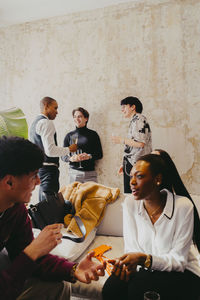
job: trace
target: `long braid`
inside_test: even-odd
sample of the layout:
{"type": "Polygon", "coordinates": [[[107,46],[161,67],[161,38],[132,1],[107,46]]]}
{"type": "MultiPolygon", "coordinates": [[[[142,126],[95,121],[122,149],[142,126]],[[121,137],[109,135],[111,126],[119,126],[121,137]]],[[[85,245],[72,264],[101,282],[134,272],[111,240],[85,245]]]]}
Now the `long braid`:
{"type": "Polygon", "coordinates": [[[174,163],[169,154],[165,151],[161,149],[155,149],[155,151],[159,152],[161,157],[164,161],[166,165],[167,169],[167,173],[169,173],[169,177],[172,185],[173,191],[174,191],[176,195],[184,196],[188,198],[193,203],[194,207],[194,222],[193,241],[194,243],[197,247],[200,253],[200,221],[198,212],[194,202],[188,191],[185,186],[182,180],[174,163]]]}

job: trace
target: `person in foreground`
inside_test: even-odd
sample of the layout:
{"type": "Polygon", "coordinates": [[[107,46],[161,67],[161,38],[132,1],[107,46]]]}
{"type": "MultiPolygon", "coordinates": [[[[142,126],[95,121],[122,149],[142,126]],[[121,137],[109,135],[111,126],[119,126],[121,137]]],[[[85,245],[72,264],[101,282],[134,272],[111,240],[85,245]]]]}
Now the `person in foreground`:
{"type": "Polygon", "coordinates": [[[77,264],[50,254],[48,253],[61,242],[62,236],[61,232],[62,224],[55,224],[45,227],[38,236],[34,240],[32,229],[31,222],[27,212],[26,206],[30,200],[32,192],[40,182],[38,175],[38,169],[42,166],[44,155],[41,149],[36,145],[27,140],[17,137],[2,137],[0,140],[0,251],[2,256],[2,250],[6,248],[10,261],[9,266],[3,268],[3,262],[0,258],[0,297],[3,300],[12,300],[37,299],[41,300],[50,299],[70,299],[71,286],[69,282],[74,282],[78,280],[85,283],[89,283],[93,280],[98,280],[99,276],[104,276],[105,264],[97,264],[92,261],[93,253],[88,255],[77,264]]]}
{"type": "Polygon", "coordinates": [[[72,115],[76,126],[76,129],[68,133],[67,134],[64,139],[64,147],[68,147],[76,141],[78,147],[77,151],[66,156],[62,157],[62,161],[69,162],[69,183],[76,181],[83,183],[88,181],[92,181],[97,182],[97,174],[95,170],[95,162],[103,157],[101,142],[99,136],[96,131],[87,128],[87,124],[89,119],[89,115],[88,111],[81,107],[78,107],[72,111],[72,115]]]}
{"type": "Polygon", "coordinates": [[[113,265],[112,275],[106,281],[102,291],[103,299],[126,299],[143,300],[145,292],[151,290],[158,292],[162,300],[186,300],[190,299],[194,300],[198,299],[200,278],[200,268],[197,257],[200,250],[200,231],[194,232],[194,223],[200,228],[200,221],[198,215],[194,215],[194,205],[191,200],[183,195],[179,196],[172,193],[173,187],[170,175],[164,161],[160,155],[154,154],[149,154],[139,158],[131,171],[130,187],[131,185],[132,195],[126,198],[123,207],[123,218],[125,251],[124,255],[117,259],[109,260],[113,265]]]}
{"type": "Polygon", "coordinates": [[[118,173],[123,174],[124,186],[124,193],[131,193],[130,184],[129,185],[130,176],[130,172],[137,159],[142,155],[149,154],[152,150],[152,144],[151,131],[149,123],[147,122],[147,118],[142,114],[143,106],[140,100],[136,97],[127,97],[121,101],[121,110],[125,118],[131,119],[129,126],[128,134],[127,138],[122,137],[118,136],[112,136],[112,142],[116,144],[120,144],[124,145],[124,150],[123,165],[120,166],[118,173]]]}
{"type": "Polygon", "coordinates": [[[40,106],[41,114],[37,116],[31,126],[30,131],[30,140],[37,145],[43,150],[45,154],[45,158],[42,166],[39,170],[40,185],[39,194],[39,202],[46,198],[43,192],[53,193],[57,193],[59,189],[59,157],[69,154],[69,153],[77,150],[77,145],[73,144],[68,147],[61,147],[57,145],[57,137],[55,127],[53,121],[56,117],[58,113],[58,104],[56,100],[50,97],[44,97],[40,102],[40,106]]]}

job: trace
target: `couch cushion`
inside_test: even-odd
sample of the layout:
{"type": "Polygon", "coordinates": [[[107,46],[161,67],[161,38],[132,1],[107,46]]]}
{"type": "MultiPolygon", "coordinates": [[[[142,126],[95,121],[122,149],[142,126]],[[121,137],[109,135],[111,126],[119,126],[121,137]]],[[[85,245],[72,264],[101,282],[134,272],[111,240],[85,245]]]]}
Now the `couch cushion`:
{"type": "MultiPolygon", "coordinates": [[[[62,239],[62,243],[56,246],[50,253],[67,259],[70,261],[76,261],[89,246],[94,239],[96,235],[96,228],[94,228],[88,235],[84,241],[80,243],[76,243],[70,240],[66,239],[62,239]]],[[[33,228],[34,237],[35,237],[39,234],[40,230],[35,228],[33,228]]]]}
{"type": "Polygon", "coordinates": [[[101,235],[118,236],[123,236],[123,228],[122,221],[123,216],[122,213],[122,202],[124,201],[125,195],[122,193],[120,193],[120,194],[116,201],[113,203],[108,204],[106,208],[105,215],[101,223],[98,227],[97,231],[97,235],[101,235]]]}
{"type": "MultiPolygon", "coordinates": [[[[87,299],[102,299],[101,294],[102,288],[104,284],[104,283],[108,277],[108,276],[107,272],[104,277],[99,277],[101,278],[97,281],[93,281],[90,285],[79,282],[74,283],[76,284],[72,284],[72,294],[73,296],[87,299]]],[[[105,251],[105,256],[109,258],[116,258],[120,256],[124,253],[124,248],[123,237],[103,236],[96,236],[95,240],[92,242],[90,246],[78,260],[79,261],[92,249],[93,249],[103,244],[105,244],[109,246],[112,246],[112,249],[106,252],[105,251]]]]}

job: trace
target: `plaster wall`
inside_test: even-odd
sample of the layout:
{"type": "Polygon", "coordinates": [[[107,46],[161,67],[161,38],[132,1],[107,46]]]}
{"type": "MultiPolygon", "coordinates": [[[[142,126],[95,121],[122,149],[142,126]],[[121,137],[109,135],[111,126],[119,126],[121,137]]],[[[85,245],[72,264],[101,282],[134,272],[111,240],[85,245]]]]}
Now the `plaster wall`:
{"type": "MultiPolygon", "coordinates": [[[[112,144],[110,140],[111,134],[126,136],[129,120],[124,119],[121,113],[119,104],[121,99],[127,96],[132,95],[139,97],[144,104],[144,113],[147,117],[152,128],[153,147],[166,149],[174,160],[185,184],[191,193],[200,195],[200,102],[199,98],[200,92],[199,78],[200,70],[200,1],[195,0],[167,1],[147,0],[128,3],[97,10],[72,14],[8,27],[0,29],[0,104],[2,110],[16,106],[21,108],[27,116],[29,126],[39,111],[39,102],[41,98],[48,95],[56,99],[59,104],[59,113],[55,121],[59,144],[62,145],[65,134],[74,128],[71,112],[74,107],[81,106],[87,109],[91,113],[88,127],[98,131],[102,142],[104,157],[97,164],[97,170],[99,177],[99,182],[108,186],[119,186],[122,192],[122,178],[116,173],[122,161],[123,146],[112,144]]],[[[61,185],[67,184],[67,165],[61,161],[61,185]]]]}

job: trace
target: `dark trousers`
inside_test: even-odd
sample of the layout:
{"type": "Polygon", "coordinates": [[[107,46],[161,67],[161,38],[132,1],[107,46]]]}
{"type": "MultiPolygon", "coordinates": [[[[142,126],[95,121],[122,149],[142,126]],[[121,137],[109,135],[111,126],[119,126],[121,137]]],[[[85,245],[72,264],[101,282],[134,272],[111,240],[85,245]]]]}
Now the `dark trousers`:
{"type": "Polygon", "coordinates": [[[130,163],[126,157],[124,157],[123,162],[123,171],[124,187],[124,193],[132,193],[130,187],[130,172],[133,166],[130,163]]]}
{"type": "Polygon", "coordinates": [[[41,183],[40,182],[39,195],[39,201],[41,201],[45,198],[43,194],[43,192],[47,192],[51,193],[56,192],[56,194],[59,190],[59,171],[58,167],[54,166],[43,166],[43,167],[39,169],[39,176],[41,183]]]}
{"type": "Polygon", "coordinates": [[[160,300],[197,300],[199,295],[200,277],[194,274],[187,270],[184,272],[163,272],[157,271],[151,272],[144,270],[142,270],[132,275],[132,276],[128,282],[122,281],[114,275],[110,276],[105,283],[102,292],[103,300],[144,300],[144,293],[147,291],[155,291],[160,294],[160,300]]]}

